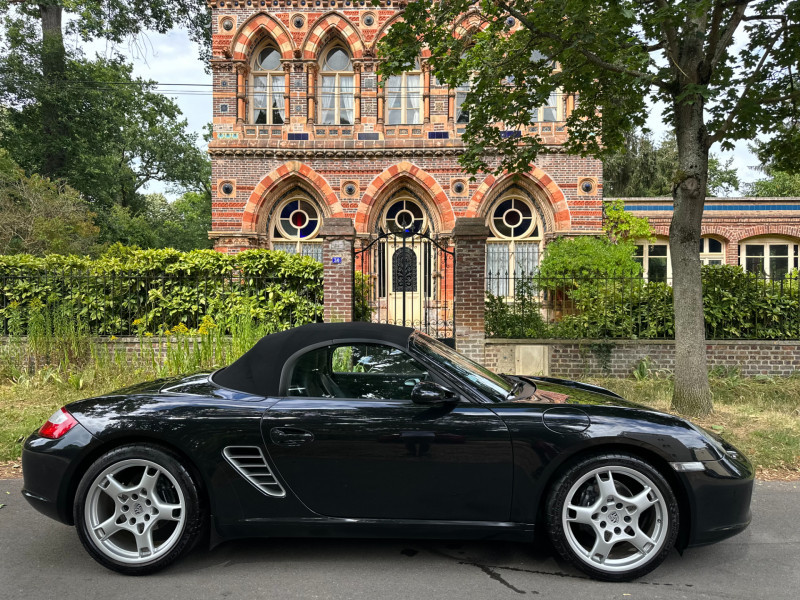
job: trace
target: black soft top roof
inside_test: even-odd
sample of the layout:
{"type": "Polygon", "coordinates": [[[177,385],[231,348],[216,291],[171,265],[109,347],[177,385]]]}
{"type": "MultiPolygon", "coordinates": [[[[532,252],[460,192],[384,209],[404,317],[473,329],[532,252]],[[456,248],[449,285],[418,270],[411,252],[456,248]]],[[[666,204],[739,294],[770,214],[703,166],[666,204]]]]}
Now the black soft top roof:
{"type": "Polygon", "coordinates": [[[287,360],[293,355],[304,348],[320,344],[341,342],[347,340],[365,340],[388,343],[407,348],[409,338],[414,329],[400,326],[360,322],[353,323],[322,323],[305,325],[265,336],[241,357],[229,366],[215,373],[212,379],[216,384],[242,392],[265,396],[273,396],[279,394],[279,385],[282,371],[287,360]]]}

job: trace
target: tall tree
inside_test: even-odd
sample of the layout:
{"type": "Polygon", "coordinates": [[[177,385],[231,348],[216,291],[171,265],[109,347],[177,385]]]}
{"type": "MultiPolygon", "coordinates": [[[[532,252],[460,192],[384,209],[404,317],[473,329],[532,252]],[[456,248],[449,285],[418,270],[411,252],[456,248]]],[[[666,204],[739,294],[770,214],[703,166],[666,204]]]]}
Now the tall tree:
{"type": "Polygon", "coordinates": [[[670,235],[675,307],[676,353],[673,407],[685,414],[707,414],[712,408],[706,361],[700,263],[698,252],[703,207],[707,188],[710,149],[715,143],[730,149],[736,139],[752,139],[761,132],[772,134],[774,153],[799,153],[790,143],[800,137],[800,88],[795,71],[800,60],[800,0],[619,0],[611,3],[580,0],[418,0],[407,3],[403,21],[394,25],[380,43],[384,73],[400,72],[427,48],[433,75],[453,87],[472,81],[464,106],[471,116],[464,137],[467,147],[461,163],[470,171],[526,171],[539,153],[553,151],[543,140],[527,132],[531,111],[545,104],[554,90],[578,94],[579,101],[567,121],[567,151],[602,156],[623,146],[624,132],[644,124],[653,99],[665,102],[664,120],[676,135],[678,158],[672,185],[674,209],[670,235]],[[453,28],[468,13],[480,24],[475,28],[453,28]]]}
{"type": "MultiPolygon", "coordinates": [[[[603,171],[604,191],[605,197],[650,197],[671,195],[675,168],[678,163],[677,143],[674,136],[667,136],[659,142],[654,141],[650,133],[626,132],[624,146],[621,150],[603,158],[603,171]]],[[[733,158],[723,162],[717,155],[709,154],[708,194],[715,196],[730,196],[738,191],[740,183],[736,169],[732,167],[733,158]]]]}
{"type": "MultiPolygon", "coordinates": [[[[101,38],[117,43],[148,29],[162,33],[180,25],[186,27],[192,40],[200,42],[207,52],[210,45],[210,11],[206,2],[192,0],[0,0],[0,13],[7,13],[12,6],[28,23],[37,23],[41,34],[36,36],[35,55],[26,56],[26,60],[37,59],[44,89],[57,90],[65,79],[67,70],[67,52],[64,42],[64,14],[71,16],[65,33],[78,35],[85,41],[101,38]]],[[[42,109],[49,117],[41,122],[41,134],[46,151],[41,174],[52,177],[60,177],[67,161],[67,152],[59,143],[64,137],[69,118],[62,99],[52,92],[39,99],[42,109]]]]}

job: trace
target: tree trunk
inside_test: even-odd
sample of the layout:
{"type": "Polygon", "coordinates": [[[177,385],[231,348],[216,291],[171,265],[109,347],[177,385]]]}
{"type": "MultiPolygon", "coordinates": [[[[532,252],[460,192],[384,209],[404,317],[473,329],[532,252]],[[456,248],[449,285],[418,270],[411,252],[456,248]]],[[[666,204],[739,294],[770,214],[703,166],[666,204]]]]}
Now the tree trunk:
{"type": "Polygon", "coordinates": [[[62,16],[63,10],[61,6],[39,4],[42,32],[42,41],[41,58],[43,78],[43,86],[41,96],[41,116],[44,152],[42,164],[42,174],[53,178],[60,177],[66,164],[66,153],[64,145],[65,125],[60,99],[66,73],[66,54],[62,30],[62,16]]]}
{"type": "Polygon", "coordinates": [[[675,329],[675,370],[672,408],[683,414],[699,416],[708,414],[713,409],[707,367],[699,243],[707,180],[709,154],[702,99],[698,96],[692,104],[676,103],[675,114],[679,169],[673,190],[674,210],[670,230],[670,244],[674,297],[675,329]]]}

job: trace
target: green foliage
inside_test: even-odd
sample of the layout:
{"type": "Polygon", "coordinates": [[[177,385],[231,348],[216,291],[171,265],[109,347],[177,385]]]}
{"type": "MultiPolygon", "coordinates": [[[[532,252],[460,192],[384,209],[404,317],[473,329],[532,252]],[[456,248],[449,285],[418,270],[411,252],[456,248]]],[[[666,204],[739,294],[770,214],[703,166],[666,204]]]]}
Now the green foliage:
{"type": "MultiPolygon", "coordinates": [[[[625,133],[623,146],[619,151],[603,158],[603,174],[606,197],[638,197],[672,196],[678,165],[678,149],[674,134],[669,134],[658,143],[654,141],[651,134],[630,130],[625,133]]],[[[707,188],[709,196],[730,195],[736,192],[740,185],[736,169],[732,168],[732,158],[723,163],[720,159],[712,154],[709,158],[709,168],[707,188]]]]}
{"type": "Polygon", "coordinates": [[[771,171],[767,177],[745,185],[745,192],[748,196],[761,197],[796,197],[800,196],[800,173],[796,174],[792,174],[781,171],[771,171]]]}
{"type": "Polygon", "coordinates": [[[109,230],[115,218],[110,209],[115,206],[127,206],[136,213],[142,209],[144,203],[139,191],[147,182],[160,181],[185,189],[209,191],[210,170],[208,157],[199,149],[197,135],[186,132],[187,123],[174,101],[156,91],[155,84],[132,76],[132,67],[119,58],[87,60],[76,56],[67,61],[64,81],[55,86],[42,81],[41,75],[31,70],[19,73],[12,72],[0,91],[15,108],[10,109],[0,135],[0,143],[28,173],[47,173],[51,144],[57,143],[64,156],[63,164],[53,176],[63,179],[84,196],[98,214],[98,220],[104,231],[109,230]],[[45,100],[59,103],[64,122],[45,145],[41,132],[52,116],[45,111],[45,100]]]}
{"type": "Polygon", "coordinates": [[[354,273],[354,297],[355,299],[353,313],[353,320],[358,322],[362,321],[366,322],[371,321],[372,317],[373,309],[370,304],[370,300],[373,294],[373,284],[369,277],[357,269],[354,273]]]}
{"type": "Polygon", "coordinates": [[[511,302],[500,296],[496,296],[489,292],[486,293],[485,316],[485,330],[487,335],[491,337],[512,339],[517,338],[539,338],[548,337],[548,329],[542,317],[538,291],[532,281],[520,280],[516,282],[514,297],[511,302]]]}
{"type": "Polygon", "coordinates": [[[207,232],[211,229],[211,198],[209,193],[187,192],[170,204],[162,194],[150,194],[143,197],[143,206],[134,214],[131,209],[117,205],[111,208],[103,234],[103,242],[120,242],[129,246],[136,246],[144,248],[163,248],[167,247],[185,251],[197,249],[211,248],[212,244],[207,232]]]}
{"type": "Polygon", "coordinates": [[[625,202],[620,199],[616,199],[606,204],[604,208],[605,217],[604,222],[604,229],[612,241],[619,242],[633,242],[636,240],[642,240],[655,241],[655,235],[648,219],[635,216],[625,210],[625,202]]]}
{"type": "Polygon", "coordinates": [[[138,250],[115,245],[97,260],[72,256],[50,255],[39,258],[27,255],[0,256],[0,324],[6,321],[9,329],[13,326],[20,332],[27,332],[34,325],[37,307],[46,307],[47,312],[66,311],[89,332],[107,335],[125,333],[136,327],[141,334],[171,331],[176,327],[197,328],[204,316],[210,316],[218,323],[227,323],[226,315],[241,313],[269,331],[284,329],[290,325],[318,321],[322,314],[322,264],[308,257],[264,250],[253,250],[234,255],[226,255],[210,250],[200,250],[184,253],[174,250],[138,250]]]}
{"type": "MultiPolygon", "coordinates": [[[[672,288],[663,282],[647,282],[637,277],[603,277],[590,275],[583,277],[547,279],[539,276],[527,285],[531,288],[552,290],[546,296],[533,294],[528,300],[528,309],[522,311],[517,303],[490,296],[486,304],[486,333],[493,337],[546,337],[576,339],[671,339],[675,333],[672,288]],[[542,327],[527,329],[528,319],[542,320],[542,297],[550,314],[561,312],[559,320],[543,322],[542,327]]],[[[746,273],[739,266],[719,265],[703,267],[703,300],[707,339],[796,339],[800,334],[800,294],[797,271],[790,274],[784,279],[772,281],[746,273]]]]}
{"type": "Polygon", "coordinates": [[[542,279],[555,281],[560,278],[613,275],[620,276],[635,276],[641,273],[641,265],[633,259],[633,243],[615,243],[607,238],[592,236],[581,236],[573,238],[558,238],[547,245],[540,266],[539,273],[542,279]]]}
{"type": "Polygon", "coordinates": [[[27,177],[22,170],[10,157],[7,151],[0,147],[0,253],[8,254],[22,252],[39,255],[49,253],[84,253],[92,251],[97,240],[98,229],[93,222],[93,217],[86,204],[77,192],[70,187],[54,183],[37,175],[27,177]]]}

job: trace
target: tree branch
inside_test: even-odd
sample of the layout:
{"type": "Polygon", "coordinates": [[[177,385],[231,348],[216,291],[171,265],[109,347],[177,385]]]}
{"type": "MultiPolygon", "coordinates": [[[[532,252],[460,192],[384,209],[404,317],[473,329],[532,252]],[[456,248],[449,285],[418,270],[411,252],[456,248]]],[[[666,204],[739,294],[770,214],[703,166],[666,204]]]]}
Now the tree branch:
{"type": "MultiPolygon", "coordinates": [[[[592,52],[579,46],[573,45],[571,47],[588,59],[588,61],[597,66],[609,71],[638,78],[665,91],[669,91],[670,87],[668,83],[659,79],[653,74],[632,69],[611,63],[605,61],[592,52]]],[[[507,2],[498,0],[498,5],[520,21],[527,29],[533,33],[558,42],[560,45],[565,43],[560,36],[542,31],[535,27],[525,14],[513,7],[507,2]]]]}
{"type": "Polygon", "coordinates": [[[712,72],[724,54],[744,16],[744,13],[750,1],[742,1],[736,5],[733,14],[719,37],[715,47],[709,47],[709,51],[706,57],[710,57],[709,66],[712,72]]]}
{"type": "Polygon", "coordinates": [[[772,39],[765,48],[758,64],[749,77],[735,105],[724,122],[720,127],[713,135],[709,135],[707,139],[707,146],[709,147],[714,143],[721,139],[734,121],[740,108],[747,97],[752,87],[755,83],[766,61],[780,36],[780,30],[773,35],[772,39]]]}

